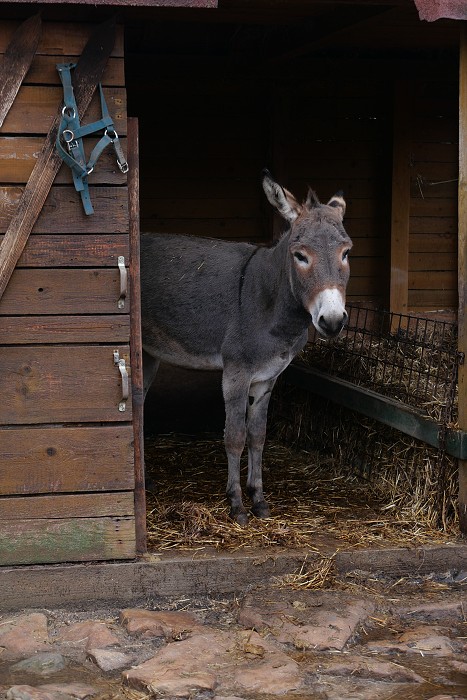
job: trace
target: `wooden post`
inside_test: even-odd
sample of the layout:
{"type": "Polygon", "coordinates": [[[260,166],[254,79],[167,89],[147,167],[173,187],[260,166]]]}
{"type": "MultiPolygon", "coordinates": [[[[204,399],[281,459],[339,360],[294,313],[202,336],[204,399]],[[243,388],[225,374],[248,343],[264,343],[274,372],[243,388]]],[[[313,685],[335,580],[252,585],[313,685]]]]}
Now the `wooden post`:
{"type": "MultiPolygon", "coordinates": [[[[466,308],[467,300],[466,296],[467,282],[467,141],[467,28],[464,23],[460,23],[460,59],[459,82],[459,178],[458,201],[458,292],[459,296],[458,305],[458,349],[461,354],[461,358],[465,358],[467,351],[467,315],[466,308]]],[[[463,534],[467,534],[467,460],[459,460],[459,517],[460,529],[463,534]]],[[[467,366],[465,360],[459,365],[458,417],[460,430],[467,430],[467,366]]]]}
{"type": "Polygon", "coordinates": [[[394,96],[393,129],[393,166],[392,189],[391,242],[390,303],[390,310],[395,313],[407,313],[408,307],[408,280],[410,196],[411,128],[411,95],[409,82],[401,82],[396,85],[394,96]]]}
{"type": "Polygon", "coordinates": [[[144,457],[143,418],[143,406],[144,402],[141,327],[140,287],[140,227],[139,204],[139,153],[138,122],[137,118],[129,118],[127,135],[129,171],[128,178],[130,234],[130,284],[131,306],[131,362],[134,441],[135,476],[135,512],[136,550],[138,554],[143,554],[147,551],[146,532],[146,513],[144,457]]]}

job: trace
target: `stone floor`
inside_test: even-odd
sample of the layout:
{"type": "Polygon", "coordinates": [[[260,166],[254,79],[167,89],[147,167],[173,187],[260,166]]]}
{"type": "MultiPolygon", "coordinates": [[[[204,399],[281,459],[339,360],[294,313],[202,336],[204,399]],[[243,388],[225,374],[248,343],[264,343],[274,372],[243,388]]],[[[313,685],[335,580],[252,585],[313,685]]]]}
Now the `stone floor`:
{"type": "Polygon", "coordinates": [[[95,700],[157,698],[227,699],[264,700],[278,695],[288,699],[357,700],[440,700],[467,699],[467,590],[461,580],[445,582],[427,577],[409,581],[356,581],[338,590],[312,591],[270,587],[258,587],[239,598],[160,600],[146,607],[90,611],[66,610],[24,610],[20,613],[0,616],[0,698],[11,700],[64,700],[91,698],[95,700]]]}

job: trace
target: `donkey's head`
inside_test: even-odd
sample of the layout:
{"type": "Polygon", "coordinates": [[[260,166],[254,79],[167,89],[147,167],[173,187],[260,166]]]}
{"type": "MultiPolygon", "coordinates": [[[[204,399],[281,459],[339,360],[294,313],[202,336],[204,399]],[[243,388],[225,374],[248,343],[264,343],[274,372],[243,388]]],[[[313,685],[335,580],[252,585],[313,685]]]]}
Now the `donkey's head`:
{"type": "Polygon", "coordinates": [[[353,245],[342,224],[346,206],[341,192],[334,195],[327,204],[321,204],[313,191],[309,190],[307,200],[300,205],[293,195],[273,180],[266,169],[263,173],[263,187],[269,201],[290,225],[290,230],[287,236],[288,245],[290,278],[292,293],[308,312],[317,331],[325,338],[330,338],[339,334],[348,318],[345,308],[345,294],[350,272],[348,254],[353,245]]]}

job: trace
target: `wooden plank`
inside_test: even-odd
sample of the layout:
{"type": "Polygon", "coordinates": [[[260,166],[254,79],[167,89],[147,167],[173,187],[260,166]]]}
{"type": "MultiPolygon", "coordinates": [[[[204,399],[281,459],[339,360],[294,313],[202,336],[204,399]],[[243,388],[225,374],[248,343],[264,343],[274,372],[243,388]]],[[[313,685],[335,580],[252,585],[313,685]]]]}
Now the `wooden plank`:
{"type": "Polygon", "coordinates": [[[410,291],[419,289],[436,290],[444,291],[447,290],[457,290],[457,271],[453,270],[444,270],[442,271],[409,271],[409,287],[410,291]]]}
{"type": "Polygon", "coordinates": [[[440,271],[455,270],[457,276],[457,255],[453,252],[443,252],[439,250],[433,249],[428,252],[423,252],[409,253],[409,271],[440,271]]]}
{"type": "Polygon", "coordinates": [[[457,142],[447,143],[428,143],[418,141],[416,134],[412,144],[413,157],[415,164],[425,162],[435,163],[436,162],[458,163],[458,155],[459,147],[457,142]]]}
{"type": "Polygon", "coordinates": [[[0,497],[0,520],[27,520],[34,516],[34,520],[103,517],[110,516],[116,517],[133,516],[134,510],[133,491],[112,493],[99,493],[56,495],[44,495],[20,497],[0,497]]]}
{"type": "Polygon", "coordinates": [[[24,316],[0,316],[0,335],[3,345],[77,343],[107,343],[128,344],[130,336],[130,319],[128,314],[113,315],[55,316],[28,316],[26,320],[24,316]]]}
{"type": "MultiPolygon", "coordinates": [[[[76,56],[67,55],[53,56],[36,54],[34,61],[27,74],[24,84],[31,85],[61,85],[60,78],[56,66],[57,63],[68,63],[76,61],[76,56]]],[[[104,87],[121,87],[125,85],[125,70],[123,57],[110,57],[101,81],[104,87]]]]}
{"type": "MultiPolygon", "coordinates": [[[[122,491],[134,488],[133,429],[127,424],[115,426],[67,426],[5,428],[0,430],[0,459],[2,463],[2,478],[0,484],[0,495],[19,495],[48,493],[122,491]]],[[[4,512],[0,504],[0,514],[4,512]]]]}
{"type": "Polygon", "coordinates": [[[0,302],[0,315],[12,315],[29,314],[33,315],[70,314],[109,314],[128,313],[129,309],[128,299],[123,308],[118,307],[120,292],[120,273],[114,269],[15,269],[8,286],[0,302]]]}
{"type": "MultiPolygon", "coordinates": [[[[62,62],[62,56],[80,56],[85,45],[90,32],[90,25],[82,22],[71,22],[43,22],[42,35],[37,51],[37,55],[49,55],[57,57],[57,62],[62,62]]],[[[3,53],[20,22],[13,20],[2,20],[0,31],[0,53],[3,53]]],[[[124,45],[123,26],[117,26],[115,43],[111,55],[115,57],[124,57],[124,45]]]]}
{"type": "MultiPolygon", "coordinates": [[[[41,212],[33,228],[33,233],[44,233],[49,234],[54,232],[67,233],[128,233],[128,197],[126,187],[90,187],[90,194],[95,211],[93,216],[89,217],[84,214],[79,194],[71,187],[52,187],[41,212]]],[[[17,187],[0,187],[0,233],[5,233],[19,205],[22,189],[17,187]]]]}
{"type": "Polygon", "coordinates": [[[122,389],[120,373],[114,362],[113,351],[117,349],[129,368],[129,346],[23,346],[2,349],[2,368],[4,379],[2,387],[3,400],[0,406],[0,424],[8,425],[37,424],[64,422],[91,422],[112,421],[119,422],[132,421],[131,394],[124,413],[118,410],[122,389]]]}
{"type": "Polygon", "coordinates": [[[449,235],[454,236],[455,242],[455,246],[457,249],[457,215],[453,216],[445,217],[437,217],[411,216],[410,221],[410,236],[420,234],[439,234],[447,236],[449,235]]]}
{"type": "MultiPolygon", "coordinates": [[[[467,214],[467,29],[463,23],[460,28],[460,51],[459,98],[459,154],[458,231],[458,350],[464,361],[459,364],[458,373],[458,421],[460,429],[467,430],[467,363],[465,359],[467,355],[467,214]]],[[[459,460],[459,522],[461,533],[467,535],[467,460],[459,460]]]]}
{"type": "Polygon", "coordinates": [[[26,20],[18,27],[5,51],[0,63],[0,128],[13,103],[34,57],[41,34],[41,15],[37,13],[26,20]]]}
{"type": "Polygon", "coordinates": [[[129,559],[135,556],[134,518],[104,517],[100,518],[77,518],[38,520],[0,520],[0,565],[40,564],[58,562],[72,562],[117,559],[129,559]]]}
{"type": "Polygon", "coordinates": [[[251,241],[269,241],[269,231],[265,231],[258,220],[238,219],[234,220],[224,219],[202,219],[196,220],[178,219],[160,219],[147,217],[142,205],[141,210],[141,232],[158,232],[188,234],[223,239],[231,239],[251,241]]]}
{"type": "Polygon", "coordinates": [[[144,554],[147,550],[146,527],[146,503],[144,457],[144,404],[141,320],[140,244],[139,166],[139,144],[138,119],[131,118],[128,125],[129,143],[129,186],[130,241],[131,251],[130,266],[131,288],[131,354],[132,376],[133,424],[134,432],[135,486],[134,498],[135,506],[136,546],[138,554],[144,554]]]}
{"type": "MultiPolygon", "coordinates": [[[[2,133],[9,134],[34,134],[41,133],[46,134],[52,126],[57,110],[63,102],[63,91],[60,87],[48,86],[35,86],[23,85],[19,91],[14,104],[3,124],[2,133]]],[[[113,120],[115,128],[119,135],[126,135],[126,93],[124,88],[106,87],[104,92],[110,114],[113,120]]],[[[85,112],[81,120],[83,125],[101,119],[101,110],[99,96],[95,94],[89,107],[85,112]]]]}
{"type": "Polygon", "coordinates": [[[217,199],[186,199],[182,198],[158,199],[154,195],[149,199],[140,199],[147,216],[163,219],[174,217],[190,219],[229,218],[261,218],[261,204],[259,196],[253,199],[242,198],[236,199],[231,198],[217,199]]]}
{"type": "MultiPolygon", "coordinates": [[[[28,180],[43,144],[43,137],[31,136],[27,137],[19,136],[5,136],[0,139],[0,165],[2,172],[2,183],[7,184],[25,184],[28,180]]],[[[126,184],[126,175],[121,173],[116,163],[115,154],[112,148],[107,147],[99,159],[98,163],[88,179],[91,185],[101,184],[116,185],[126,184]]],[[[72,184],[71,169],[63,163],[55,179],[55,184],[72,184]]],[[[89,154],[98,139],[87,137],[84,141],[86,154],[89,154]]],[[[121,141],[124,152],[126,152],[126,138],[122,137],[121,141]]]]}
{"type": "MultiPolygon", "coordinates": [[[[440,427],[437,422],[425,417],[416,409],[401,402],[382,395],[365,387],[358,386],[348,381],[325,373],[317,369],[291,364],[286,370],[284,374],[286,380],[297,386],[366,416],[434,447],[440,447],[440,427]]],[[[467,455],[467,432],[449,430],[446,439],[446,449],[447,453],[456,457],[467,455]]]]}
{"type": "Polygon", "coordinates": [[[415,234],[411,233],[409,239],[409,254],[423,254],[428,253],[433,256],[440,254],[449,254],[452,259],[457,261],[457,235],[454,233],[437,233],[433,234],[429,233],[415,234]]]}
{"type": "MultiPolygon", "coordinates": [[[[31,608],[51,608],[70,607],[93,610],[111,604],[116,607],[147,605],[148,591],[164,597],[236,594],[277,579],[293,571],[299,571],[303,565],[304,553],[288,549],[280,552],[253,552],[200,553],[196,556],[170,553],[132,562],[117,562],[25,567],[1,567],[0,572],[0,585],[2,592],[2,611],[23,611],[26,600],[31,608]]],[[[452,570],[465,570],[467,566],[467,545],[461,542],[432,546],[409,546],[386,549],[377,548],[360,550],[344,549],[341,542],[329,541],[329,536],[322,542],[317,532],[317,545],[321,552],[307,552],[307,560],[312,564],[325,554],[333,559],[338,574],[345,577],[350,571],[361,570],[377,575],[381,572],[397,578],[401,576],[414,577],[427,574],[439,574],[452,570]]]]}
{"type": "Polygon", "coordinates": [[[409,291],[408,300],[408,306],[410,310],[415,310],[420,307],[424,309],[441,310],[456,309],[458,297],[456,289],[441,290],[439,289],[432,290],[422,289],[421,290],[415,289],[409,291]]]}
{"type": "Polygon", "coordinates": [[[411,104],[411,85],[405,82],[400,82],[396,85],[394,98],[392,198],[391,233],[390,309],[393,313],[407,313],[408,305],[408,246],[409,236],[410,190],[411,104]]]}
{"type": "Polygon", "coordinates": [[[429,198],[425,199],[419,198],[412,198],[410,204],[410,216],[413,217],[419,216],[424,217],[450,217],[457,218],[457,203],[455,198],[452,197],[448,198],[429,198]]]}
{"type": "MultiPolygon", "coordinates": [[[[72,187],[53,187],[47,198],[43,208],[33,229],[33,233],[51,233],[55,232],[66,233],[126,233],[128,229],[128,200],[126,187],[90,187],[91,196],[95,210],[92,220],[84,214],[79,196],[72,187]]],[[[8,222],[18,205],[21,195],[21,188],[8,187],[0,188],[0,232],[6,232],[8,222]]]]}
{"type": "MultiPolygon", "coordinates": [[[[69,235],[55,234],[57,235],[34,235],[30,236],[18,262],[17,268],[26,267],[30,268],[41,267],[111,267],[116,268],[118,264],[118,256],[123,256],[128,264],[129,254],[129,247],[128,236],[123,234],[109,235],[111,234],[69,235]]],[[[0,236],[0,242],[4,236],[0,236]]]]}

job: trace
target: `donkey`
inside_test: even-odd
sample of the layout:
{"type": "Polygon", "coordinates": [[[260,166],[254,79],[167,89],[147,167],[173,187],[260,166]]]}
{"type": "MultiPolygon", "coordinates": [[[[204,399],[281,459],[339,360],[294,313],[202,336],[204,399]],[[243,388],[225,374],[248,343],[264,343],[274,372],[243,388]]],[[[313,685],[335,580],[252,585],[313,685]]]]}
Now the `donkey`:
{"type": "Polygon", "coordinates": [[[352,243],[343,226],[345,202],[340,191],[325,204],[321,203],[311,189],[302,205],[291,193],[273,180],[267,169],[262,177],[263,188],[267,198],[287,222],[288,229],[276,244],[268,248],[244,243],[170,234],[142,234],[141,241],[142,318],[144,389],[146,393],[154,378],[160,361],[183,367],[203,370],[222,369],[222,387],[225,406],[225,426],[224,439],[228,465],[227,496],[231,506],[230,515],[240,525],[248,524],[248,513],[243,504],[240,480],[240,460],[246,441],[248,446],[248,473],[246,491],[252,502],[251,513],[260,518],[269,517],[270,511],[263,494],[262,473],[262,453],[265,440],[268,404],[276,380],[307,341],[308,329],[311,322],[322,337],[331,338],[338,335],[346,322],[345,295],[350,270],[348,257],[352,243]]]}

